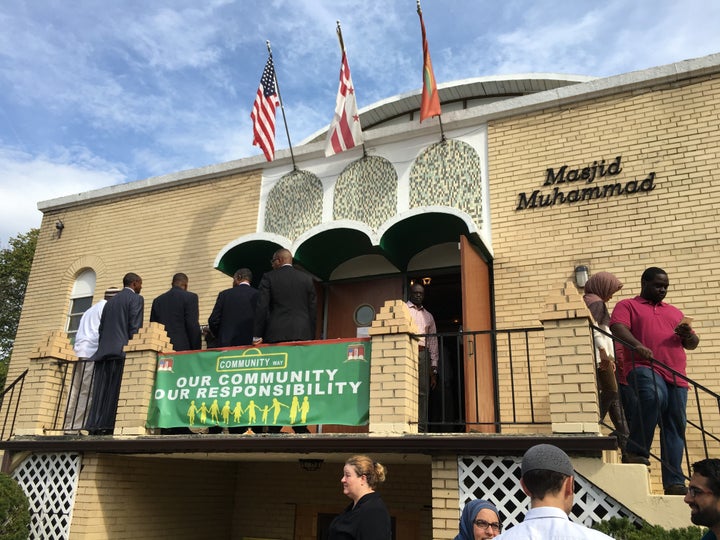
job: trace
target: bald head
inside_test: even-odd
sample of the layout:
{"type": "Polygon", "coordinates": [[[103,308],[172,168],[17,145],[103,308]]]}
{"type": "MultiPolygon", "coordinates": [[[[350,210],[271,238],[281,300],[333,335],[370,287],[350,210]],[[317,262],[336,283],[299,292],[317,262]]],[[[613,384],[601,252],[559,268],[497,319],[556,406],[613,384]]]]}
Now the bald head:
{"type": "Polygon", "coordinates": [[[282,248],[276,251],[273,255],[273,261],[279,266],[288,264],[292,264],[292,256],[291,252],[287,249],[282,248]]]}

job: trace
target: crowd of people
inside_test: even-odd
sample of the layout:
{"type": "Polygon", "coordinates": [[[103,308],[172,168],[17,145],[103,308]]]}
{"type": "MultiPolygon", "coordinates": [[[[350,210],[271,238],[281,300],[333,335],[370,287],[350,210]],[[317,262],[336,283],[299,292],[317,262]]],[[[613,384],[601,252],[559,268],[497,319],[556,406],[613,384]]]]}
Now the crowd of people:
{"type": "MultiPolygon", "coordinates": [[[[142,278],[133,272],[124,276],[122,289],[107,289],[105,298],[87,310],[80,321],[74,346],[79,361],[73,377],[64,427],[67,431],[80,431],[95,435],[111,434],[114,426],[125,358],[124,347],[143,325],[144,300],[140,293],[142,289],[142,278]]],[[[229,347],[255,344],[310,340],[314,339],[317,314],[317,304],[315,288],[310,276],[292,266],[292,255],[286,248],[274,252],[271,262],[272,270],[263,275],[258,290],[251,286],[252,272],[244,267],[234,273],[232,287],[219,293],[207,324],[206,339],[211,347],[229,347]]],[[[202,330],[199,321],[199,302],[197,294],[188,291],[188,276],[182,272],[173,276],[170,289],[153,300],[149,322],[162,323],[175,352],[201,349],[202,330]]],[[[307,426],[293,426],[295,432],[308,433],[307,426]]],[[[268,429],[280,431],[278,427],[268,429]]]]}
{"type": "MultiPolygon", "coordinates": [[[[491,501],[480,499],[468,500],[463,507],[455,540],[480,540],[494,538],[503,540],[552,539],[575,540],[610,540],[610,536],[570,520],[575,498],[575,472],[571,460],[563,450],[551,444],[538,444],[528,449],[523,456],[520,467],[520,488],[529,498],[529,508],[521,522],[503,531],[502,512],[491,501]]],[[[393,537],[391,515],[377,489],[386,479],[387,469],[367,456],[358,455],[350,458],[345,463],[341,480],[343,493],[353,501],[330,524],[328,540],[355,540],[360,539],[389,540],[393,537]]],[[[720,533],[720,459],[711,458],[693,463],[693,473],[684,499],[689,508],[692,523],[709,529],[701,540],[718,540],[720,533]]]]}

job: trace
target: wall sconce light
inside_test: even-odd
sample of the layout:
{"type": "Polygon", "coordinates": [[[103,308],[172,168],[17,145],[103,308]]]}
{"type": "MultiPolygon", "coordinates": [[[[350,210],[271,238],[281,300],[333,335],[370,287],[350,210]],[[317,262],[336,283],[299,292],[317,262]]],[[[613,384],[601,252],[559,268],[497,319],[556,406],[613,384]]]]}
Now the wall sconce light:
{"type": "Polygon", "coordinates": [[[56,233],[55,234],[56,238],[60,238],[62,234],[62,232],[65,226],[62,220],[58,219],[55,224],[56,233]]]}
{"type": "Polygon", "coordinates": [[[422,284],[425,286],[427,286],[431,284],[432,278],[430,277],[423,277],[422,280],[422,284]]]}
{"type": "Polygon", "coordinates": [[[575,273],[575,280],[576,284],[579,288],[583,288],[588,280],[589,276],[589,269],[586,265],[581,265],[576,267],[574,271],[575,273]]]}
{"type": "Polygon", "coordinates": [[[319,470],[324,461],[323,459],[298,459],[299,462],[302,469],[307,472],[310,472],[319,470]]]}

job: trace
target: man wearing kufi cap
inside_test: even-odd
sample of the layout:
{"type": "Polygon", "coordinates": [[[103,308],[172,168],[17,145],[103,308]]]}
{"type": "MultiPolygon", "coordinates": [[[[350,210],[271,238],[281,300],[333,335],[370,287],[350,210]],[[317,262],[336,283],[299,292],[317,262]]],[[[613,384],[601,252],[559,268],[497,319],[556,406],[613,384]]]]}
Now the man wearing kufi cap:
{"type": "Polygon", "coordinates": [[[540,444],[530,448],[523,457],[521,468],[521,485],[524,491],[530,498],[530,509],[525,515],[523,522],[508,529],[496,538],[512,540],[516,539],[547,540],[557,539],[570,540],[611,540],[609,536],[571,521],[569,517],[574,501],[574,470],[568,455],[557,447],[547,444],[540,444]]]}
{"type": "Polygon", "coordinates": [[[102,313],[107,301],[118,293],[120,289],[115,287],[109,287],[105,292],[104,297],[83,313],[78,326],[74,342],[74,350],[78,360],[74,367],[72,378],[72,382],[64,424],[64,430],[69,431],[82,429],[86,413],[90,403],[90,390],[93,377],[94,363],[87,360],[97,351],[99,338],[99,329],[102,313]]]}

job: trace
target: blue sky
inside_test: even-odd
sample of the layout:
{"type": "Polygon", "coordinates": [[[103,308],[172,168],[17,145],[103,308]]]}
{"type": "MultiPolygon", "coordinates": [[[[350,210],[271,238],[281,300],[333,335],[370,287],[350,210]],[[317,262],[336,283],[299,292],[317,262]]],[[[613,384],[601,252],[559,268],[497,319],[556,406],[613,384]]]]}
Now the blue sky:
{"type": "MultiPolygon", "coordinates": [[[[331,122],[341,57],[335,33],[336,19],[341,21],[358,103],[361,108],[393,95],[420,90],[422,61],[420,31],[414,0],[155,0],[151,2],[136,0],[15,0],[0,3],[0,247],[6,247],[9,238],[41,224],[36,202],[102,187],[260,154],[253,145],[249,114],[267,54],[265,41],[270,39],[291,136],[294,144],[331,122]]],[[[607,76],[720,52],[720,2],[709,0],[534,0],[424,0],[422,4],[436,77],[439,83],[480,76],[537,72],[607,76]]],[[[277,148],[288,147],[283,130],[278,130],[277,148]]]]}

